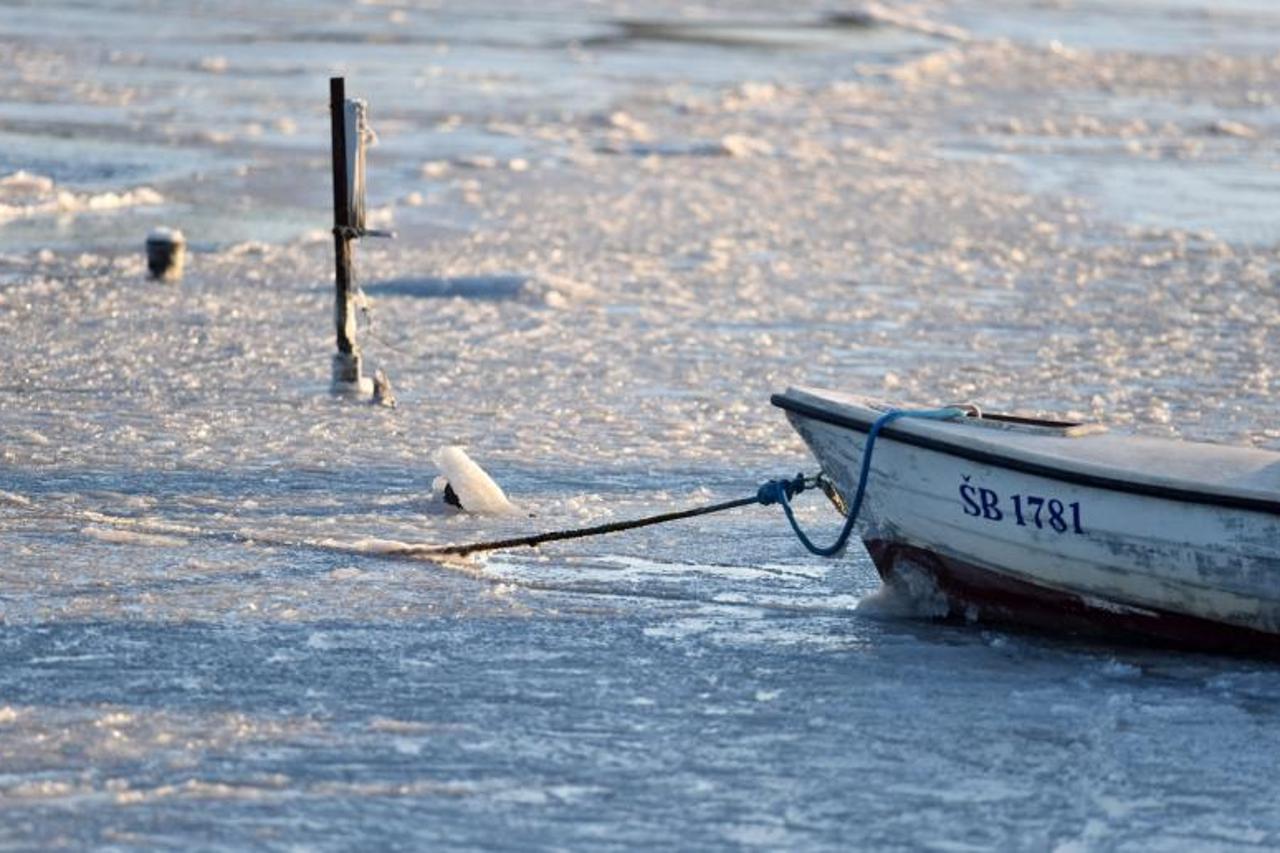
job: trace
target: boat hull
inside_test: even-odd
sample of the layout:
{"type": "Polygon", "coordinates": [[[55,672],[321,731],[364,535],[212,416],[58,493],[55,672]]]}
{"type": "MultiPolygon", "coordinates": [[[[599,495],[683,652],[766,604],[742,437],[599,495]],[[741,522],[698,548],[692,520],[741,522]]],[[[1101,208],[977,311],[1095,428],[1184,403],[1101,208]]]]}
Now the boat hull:
{"type": "MultiPolygon", "coordinates": [[[[1118,491],[1004,465],[988,454],[979,461],[897,438],[892,430],[877,440],[858,531],[884,581],[908,593],[928,615],[1090,634],[1104,633],[1204,649],[1280,655],[1280,517],[1270,513],[1118,491]]],[[[866,430],[788,410],[788,416],[841,494],[851,496],[856,487],[866,430]]]]}
{"type": "Polygon", "coordinates": [[[931,615],[948,620],[1025,627],[1056,634],[1109,638],[1137,643],[1150,642],[1165,646],[1198,651],[1257,655],[1280,659],[1280,637],[1274,634],[1180,613],[1125,606],[1039,585],[967,561],[909,545],[872,538],[863,542],[884,583],[897,589],[908,589],[919,602],[922,583],[930,587],[923,597],[940,596],[945,609],[932,611],[931,615]]]}

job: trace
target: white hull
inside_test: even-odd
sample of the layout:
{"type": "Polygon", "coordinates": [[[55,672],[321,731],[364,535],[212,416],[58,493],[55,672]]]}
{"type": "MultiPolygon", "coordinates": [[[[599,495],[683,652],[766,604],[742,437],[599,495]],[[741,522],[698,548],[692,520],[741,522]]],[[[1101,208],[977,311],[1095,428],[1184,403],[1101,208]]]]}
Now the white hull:
{"type": "MultiPolygon", "coordinates": [[[[1268,511],[1267,477],[1280,477],[1280,453],[1100,435],[1071,436],[1060,430],[977,423],[965,418],[958,422],[897,421],[877,439],[858,532],[871,548],[883,575],[913,584],[919,596],[921,575],[937,584],[940,612],[976,619],[1018,620],[1019,598],[1040,599],[1034,623],[1052,622],[1052,607],[1136,626],[1165,622],[1172,639],[1183,621],[1201,633],[1214,627],[1280,637],[1280,514],[1268,511]],[[1203,482],[1165,474],[1171,467],[1184,475],[1196,469],[1186,455],[1198,453],[1217,478],[1203,482]],[[1152,476],[1139,477],[1129,468],[1106,468],[1110,460],[1126,457],[1141,466],[1144,459],[1164,462],[1152,476]]],[[[873,402],[794,390],[777,399],[842,495],[853,495],[867,435],[857,425],[880,414],[873,402]]]]}

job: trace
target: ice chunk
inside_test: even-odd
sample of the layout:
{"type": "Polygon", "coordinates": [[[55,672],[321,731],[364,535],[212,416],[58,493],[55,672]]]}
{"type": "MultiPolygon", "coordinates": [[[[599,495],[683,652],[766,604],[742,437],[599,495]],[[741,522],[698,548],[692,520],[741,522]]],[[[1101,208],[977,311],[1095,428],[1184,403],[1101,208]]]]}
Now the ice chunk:
{"type": "Polygon", "coordinates": [[[770,156],[775,152],[772,145],[766,141],[742,134],[728,134],[721,138],[719,144],[719,153],[733,157],[743,158],[755,156],[770,156]]]}
{"type": "MultiPolygon", "coordinates": [[[[458,446],[446,446],[436,452],[434,459],[442,474],[442,478],[453,490],[462,506],[468,512],[486,514],[511,514],[517,510],[494,480],[458,446]]],[[[443,487],[437,479],[437,488],[443,487]]]]}
{"type": "Polygon", "coordinates": [[[127,190],[96,193],[77,193],[57,186],[52,178],[23,170],[0,176],[0,222],[31,217],[106,211],[138,206],[152,206],[164,203],[164,197],[149,187],[139,187],[127,190]]]}
{"type": "Polygon", "coordinates": [[[82,529],[82,534],[93,539],[113,544],[135,545],[147,547],[167,548],[182,547],[188,544],[186,540],[178,537],[145,533],[91,525],[82,529]]]}
{"type": "Polygon", "coordinates": [[[372,400],[373,404],[391,408],[396,408],[397,402],[389,378],[383,369],[379,368],[375,373],[373,380],[373,387],[372,400]]]}

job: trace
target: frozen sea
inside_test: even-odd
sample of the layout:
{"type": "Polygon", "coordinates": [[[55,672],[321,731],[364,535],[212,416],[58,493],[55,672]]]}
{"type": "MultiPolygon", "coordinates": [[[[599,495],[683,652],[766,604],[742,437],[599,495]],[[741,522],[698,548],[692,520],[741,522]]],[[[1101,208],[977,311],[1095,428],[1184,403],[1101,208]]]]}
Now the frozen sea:
{"type": "MultiPolygon", "coordinates": [[[[1236,850],[1280,848],[1280,667],[1257,661],[1094,644],[912,618],[887,598],[860,547],[831,563],[804,554],[775,510],[758,507],[628,534],[447,562],[387,558],[395,545],[458,542],[612,521],[751,494],[762,480],[814,467],[768,396],[794,383],[868,391],[922,404],[968,398],[990,407],[1101,419],[1117,429],[1280,449],[1272,367],[1280,355],[1280,8],[1265,0],[920,0],[911,3],[581,2],[8,0],[0,3],[0,783],[0,849],[639,849],[1236,850]],[[399,238],[361,243],[355,263],[369,305],[358,334],[368,363],[390,374],[400,405],[390,410],[328,395],[333,334],[327,79],[337,73],[368,102],[380,142],[369,156],[371,220],[399,238]],[[486,467],[521,509],[503,518],[453,513],[433,491],[435,449],[457,443],[486,467]],[[141,241],[158,224],[183,228],[193,249],[181,283],[147,281],[141,241]]],[[[837,517],[809,499],[803,521],[834,529],[837,517]]]]}

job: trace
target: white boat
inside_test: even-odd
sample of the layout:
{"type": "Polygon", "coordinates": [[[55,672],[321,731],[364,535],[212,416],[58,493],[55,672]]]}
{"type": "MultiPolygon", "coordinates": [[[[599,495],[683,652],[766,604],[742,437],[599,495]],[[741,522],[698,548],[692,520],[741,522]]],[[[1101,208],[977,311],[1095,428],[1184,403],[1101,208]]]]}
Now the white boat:
{"type": "MultiPolygon", "coordinates": [[[[901,589],[930,615],[980,622],[1013,623],[1059,631],[1115,634],[1201,649],[1280,656],[1280,452],[1116,434],[1099,425],[1055,422],[973,412],[950,420],[900,419],[884,427],[874,445],[865,497],[856,528],[885,583],[901,589]]],[[[820,390],[793,388],[773,398],[808,445],[840,495],[851,499],[856,489],[867,435],[877,417],[896,407],[882,401],[820,390]]]]}

